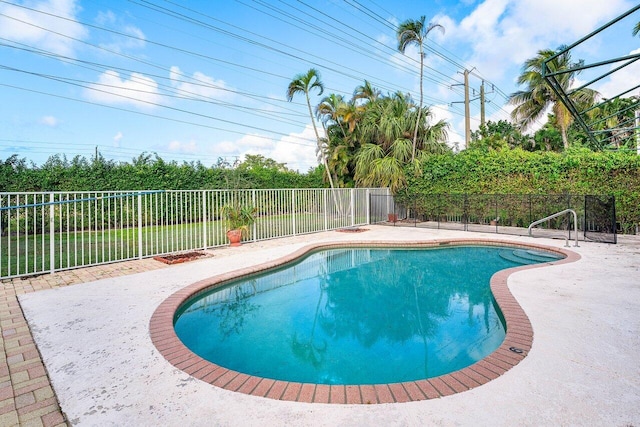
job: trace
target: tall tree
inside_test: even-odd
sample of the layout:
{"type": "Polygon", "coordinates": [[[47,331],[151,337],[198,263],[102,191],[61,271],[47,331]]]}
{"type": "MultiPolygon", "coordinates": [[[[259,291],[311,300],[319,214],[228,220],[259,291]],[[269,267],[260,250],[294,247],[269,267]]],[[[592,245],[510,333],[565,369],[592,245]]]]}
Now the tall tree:
{"type": "Polygon", "coordinates": [[[300,93],[304,93],[314,131],[317,141],[317,148],[318,154],[321,158],[324,165],[331,188],[334,188],[332,176],[326,158],[324,139],[321,138],[318,132],[311,106],[309,93],[313,90],[318,90],[319,96],[324,92],[324,86],[320,79],[320,74],[316,69],[312,68],[307,71],[309,72],[296,75],[290,83],[287,89],[286,95],[288,102],[292,101],[294,95],[300,93]]]}
{"type": "MultiPolygon", "coordinates": [[[[545,61],[556,55],[557,51],[547,49],[538,51],[537,55],[525,62],[522,72],[517,81],[519,85],[526,85],[525,90],[517,91],[510,96],[510,103],[516,106],[512,113],[513,118],[524,130],[547,113],[547,109],[551,106],[554,115],[555,115],[565,150],[570,146],[567,136],[567,130],[574,119],[569,111],[544,79],[542,72],[545,61]]],[[[570,71],[582,65],[583,61],[573,62],[570,53],[566,50],[546,64],[548,72],[563,72],[555,76],[560,86],[565,93],[569,93],[579,71],[570,71]]],[[[600,94],[592,89],[583,88],[577,91],[571,92],[570,96],[573,102],[583,107],[592,105],[600,94]]],[[[558,50],[565,50],[562,46],[558,50]]]]}
{"type": "Polygon", "coordinates": [[[423,81],[424,59],[425,55],[424,48],[428,35],[433,29],[438,28],[444,33],[444,27],[438,24],[430,23],[425,25],[425,16],[421,16],[419,20],[407,20],[400,24],[397,30],[398,50],[403,53],[409,45],[417,45],[419,50],[420,60],[420,97],[416,122],[412,143],[413,143],[411,158],[415,160],[417,140],[417,136],[423,103],[423,81]]]}
{"type": "Polygon", "coordinates": [[[324,97],[316,108],[316,114],[326,128],[328,124],[334,124],[338,125],[342,132],[342,135],[346,138],[346,132],[344,128],[342,116],[346,103],[342,95],[331,94],[324,97]]]}
{"type": "Polygon", "coordinates": [[[611,99],[603,99],[601,103],[595,108],[589,112],[590,125],[598,131],[600,146],[589,146],[595,150],[600,150],[608,146],[618,149],[622,147],[626,142],[633,142],[634,136],[633,126],[635,119],[635,112],[640,106],[640,97],[634,96],[627,98],[618,97],[611,99]]]}
{"type": "Polygon", "coordinates": [[[410,138],[416,124],[415,116],[419,114],[416,110],[409,96],[401,93],[397,93],[390,97],[383,97],[369,104],[364,114],[358,131],[362,144],[356,155],[355,179],[358,184],[365,186],[387,186],[395,193],[406,184],[405,167],[411,164],[420,169],[419,165],[426,155],[433,153],[441,153],[447,150],[446,142],[448,125],[443,121],[439,121],[431,125],[427,121],[433,116],[427,107],[423,108],[420,114],[424,119],[419,122],[420,126],[417,133],[416,154],[412,153],[414,146],[410,138]]]}
{"type": "Polygon", "coordinates": [[[517,126],[510,121],[504,120],[500,120],[496,122],[490,120],[485,124],[480,126],[477,131],[471,133],[471,147],[478,149],[496,149],[520,147],[526,149],[530,146],[531,137],[522,134],[517,126]]]}
{"type": "Polygon", "coordinates": [[[382,95],[379,89],[373,87],[368,80],[364,80],[363,84],[356,87],[354,91],[352,100],[355,104],[359,100],[365,100],[368,102],[374,102],[382,95]]]}

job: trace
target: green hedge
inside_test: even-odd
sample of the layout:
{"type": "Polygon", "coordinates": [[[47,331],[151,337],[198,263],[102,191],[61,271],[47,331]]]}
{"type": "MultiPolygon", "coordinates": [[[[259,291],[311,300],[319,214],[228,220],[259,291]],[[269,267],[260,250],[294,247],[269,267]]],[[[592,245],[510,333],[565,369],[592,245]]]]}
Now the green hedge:
{"type": "Polygon", "coordinates": [[[466,150],[456,154],[450,153],[432,156],[423,163],[421,169],[407,173],[408,179],[407,193],[448,194],[466,193],[471,194],[567,194],[614,195],[616,199],[616,207],[617,219],[623,228],[623,232],[632,232],[640,221],[640,156],[631,153],[613,152],[595,152],[585,149],[571,149],[564,153],[542,152],[530,152],[517,149],[496,151],[476,150],[466,150]]]}
{"type": "Polygon", "coordinates": [[[198,162],[185,163],[167,162],[159,157],[141,156],[130,163],[124,162],[116,162],[99,157],[91,160],[81,157],[76,157],[70,160],[63,156],[56,155],[49,158],[41,167],[15,155],[0,161],[0,192],[71,191],[102,191],[155,190],[159,189],[174,190],[221,189],[230,188],[324,188],[322,169],[318,167],[303,174],[283,168],[272,160],[260,157],[248,167],[242,162],[235,168],[226,165],[207,167],[198,162]]]}

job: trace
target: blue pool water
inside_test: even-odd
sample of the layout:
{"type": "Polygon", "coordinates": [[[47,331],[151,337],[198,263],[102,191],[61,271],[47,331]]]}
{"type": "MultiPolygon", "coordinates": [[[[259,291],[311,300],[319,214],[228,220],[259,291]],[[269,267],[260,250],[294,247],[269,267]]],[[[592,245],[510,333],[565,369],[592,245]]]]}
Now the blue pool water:
{"type": "Polygon", "coordinates": [[[375,249],[365,248],[322,250],[282,268],[241,280],[194,297],[181,307],[176,316],[175,331],[186,346],[201,357],[226,368],[256,376],[295,382],[342,385],[391,383],[429,378],[459,370],[483,358],[499,347],[505,337],[505,328],[489,287],[490,277],[499,270],[519,265],[558,260],[557,255],[520,249],[474,246],[453,246],[434,249],[375,249]]]}

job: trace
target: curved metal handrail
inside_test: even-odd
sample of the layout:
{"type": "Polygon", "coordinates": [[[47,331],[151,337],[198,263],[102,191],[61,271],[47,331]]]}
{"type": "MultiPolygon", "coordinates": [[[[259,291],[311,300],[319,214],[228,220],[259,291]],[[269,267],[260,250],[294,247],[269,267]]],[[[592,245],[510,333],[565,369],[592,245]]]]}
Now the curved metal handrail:
{"type": "MultiPolygon", "coordinates": [[[[549,220],[563,215],[567,213],[572,213],[574,218],[575,240],[575,247],[578,247],[578,227],[577,216],[576,212],[572,209],[567,209],[548,216],[539,220],[535,221],[529,225],[528,229],[528,233],[529,237],[536,237],[532,235],[532,228],[537,225],[541,223],[549,220]]],[[[568,237],[564,236],[565,240],[565,246],[568,247],[570,246],[568,237]]]]}

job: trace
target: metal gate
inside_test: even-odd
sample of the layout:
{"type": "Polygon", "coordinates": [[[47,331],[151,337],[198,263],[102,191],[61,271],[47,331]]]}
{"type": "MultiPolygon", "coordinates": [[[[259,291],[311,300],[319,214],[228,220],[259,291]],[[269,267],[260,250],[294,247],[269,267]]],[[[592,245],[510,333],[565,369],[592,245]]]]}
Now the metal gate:
{"type": "Polygon", "coordinates": [[[615,196],[603,196],[585,195],[585,214],[584,235],[585,239],[606,243],[611,243],[615,244],[617,241],[617,232],[615,208],[615,196]]]}

